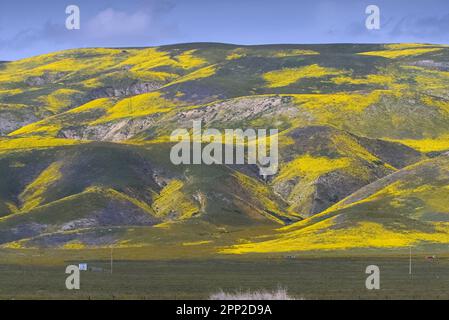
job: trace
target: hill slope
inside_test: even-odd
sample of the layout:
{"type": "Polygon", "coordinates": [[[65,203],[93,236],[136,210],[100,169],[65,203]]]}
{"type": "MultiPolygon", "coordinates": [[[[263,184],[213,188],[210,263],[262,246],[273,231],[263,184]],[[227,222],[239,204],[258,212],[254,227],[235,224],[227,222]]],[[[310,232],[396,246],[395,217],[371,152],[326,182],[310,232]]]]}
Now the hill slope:
{"type": "Polygon", "coordinates": [[[268,241],[248,243],[223,250],[227,253],[271,252],[279,252],[360,248],[370,248],[374,247],[391,248],[432,243],[439,243],[446,244],[449,240],[449,211],[447,205],[449,194],[449,156],[442,156],[435,159],[427,160],[405,168],[364,187],[342,201],[323,212],[315,216],[279,230],[278,234],[268,241]]]}
{"type": "MultiPolygon", "coordinates": [[[[268,245],[254,244],[254,251],[297,250],[299,246],[314,249],[359,247],[357,235],[371,228],[376,241],[366,243],[383,248],[383,239],[403,234],[390,226],[391,220],[403,224],[403,230],[414,230],[419,233],[409,241],[392,241],[399,246],[418,242],[424,233],[444,227],[447,199],[446,162],[437,156],[449,150],[448,46],[420,44],[360,45],[284,45],[246,46],[206,43],[194,43],[150,48],[103,49],[76,49],[0,64],[0,202],[0,244],[10,247],[93,247],[119,243],[149,245],[162,241],[213,243],[227,231],[227,244],[237,241],[246,234],[277,237],[282,244],[277,250],[268,245]],[[181,128],[191,129],[193,121],[201,121],[204,129],[275,128],[279,130],[279,172],[268,179],[260,175],[256,165],[193,165],[175,166],[169,161],[171,131],[181,128]],[[401,180],[411,169],[417,178],[417,185],[405,180],[409,189],[373,200],[365,193],[391,179],[401,180]],[[339,244],[338,237],[347,234],[346,245],[339,244]],[[162,227],[173,230],[171,234],[161,234],[162,227]],[[275,229],[288,225],[280,234],[275,229]],[[321,241],[328,244],[312,246],[321,241]],[[341,233],[336,238],[333,229],[341,233]]],[[[253,244],[229,251],[250,252],[253,244]]],[[[440,242],[447,238],[428,236],[431,241],[440,242]]]]}

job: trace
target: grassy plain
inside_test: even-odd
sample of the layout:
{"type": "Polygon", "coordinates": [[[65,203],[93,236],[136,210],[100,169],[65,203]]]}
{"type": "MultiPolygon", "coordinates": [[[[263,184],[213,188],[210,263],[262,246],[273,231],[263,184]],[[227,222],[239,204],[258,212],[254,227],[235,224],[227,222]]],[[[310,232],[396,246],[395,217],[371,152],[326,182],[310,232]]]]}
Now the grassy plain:
{"type": "Polygon", "coordinates": [[[0,299],[208,299],[211,295],[221,290],[225,292],[267,290],[275,290],[279,287],[285,288],[290,296],[297,299],[449,299],[449,256],[443,256],[431,261],[421,254],[412,256],[412,275],[409,275],[409,258],[405,255],[385,256],[321,257],[311,255],[291,257],[252,258],[177,260],[150,260],[142,261],[120,260],[115,261],[112,275],[110,271],[110,263],[108,259],[84,261],[88,262],[89,266],[99,268],[96,272],[89,271],[81,273],[81,289],[69,291],[65,287],[65,265],[81,261],[67,261],[63,264],[47,265],[0,265],[0,299]],[[381,289],[368,291],[365,287],[366,267],[372,264],[379,265],[381,289]]]}

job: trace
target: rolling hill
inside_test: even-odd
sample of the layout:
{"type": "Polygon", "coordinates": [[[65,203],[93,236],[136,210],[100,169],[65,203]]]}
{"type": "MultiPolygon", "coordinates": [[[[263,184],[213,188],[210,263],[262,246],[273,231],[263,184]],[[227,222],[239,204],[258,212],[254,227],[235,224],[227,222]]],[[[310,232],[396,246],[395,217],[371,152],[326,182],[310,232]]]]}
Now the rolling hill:
{"type": "Polygon", "coordinates": [[[74,49],[0,64],[0,246],[7,248],[99,248],[110,245],[146,247],[168,242],[181,249],[186,243],[210,248],[211,252],[232,253],[338,250],[357,248],[392,248],[425,244],[449,243],[448,196],[449,105],[449,47],[429,44],[396,44],[280,45],[246,46],[212,43],[191,43],[148,48],[110,48],[74,49]],[[257,165],[173,165],[170,161],[170,133],[176,129],[191,129],[193,121],[200,121],[205,129],[279,129],[279,172],[268,178],[260,176],[257,165]]]}
{"type": "Polygon", "coordinates": [[[449,156],[443,156],[436,159],[427,160],[405,168],[372,183],[360,189],[347,198],[317,215],[279,230],[277,235],[267,241],[247,243],[223,250],[227,253],[271,252],[281,252],[342,249],[361,248],[394,248],[408,246],[421,246],[431,244],[447,244],[449,239],[449,214],[447,210],[447,204],[449,193],[449,156]]]}

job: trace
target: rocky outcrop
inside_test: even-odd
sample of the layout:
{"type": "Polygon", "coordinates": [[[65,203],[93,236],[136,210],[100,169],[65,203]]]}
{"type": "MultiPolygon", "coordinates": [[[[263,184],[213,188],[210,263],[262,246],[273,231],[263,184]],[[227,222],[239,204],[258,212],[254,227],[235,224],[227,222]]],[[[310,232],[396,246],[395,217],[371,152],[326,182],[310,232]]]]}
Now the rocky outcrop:
{"type": "Polygon", "coordinates": [[[109,141],[114,142],[126,140],[147,129],[153,125],[158,117],[158,115],[152,115],[147,117],[130,119],[124,119],[119,121],[100,124],[92,126],[88,126],[72,127],[63,129],[59,132],[58,137],[65,138],[83,140],[109,141]]]}
{"type": "Polygon", "coordinates": [[[449,71],[449,62],[438,62],[431,60],[422,60],[412,63],[412,65],[434,69],[442,71],[449,71]]]}
{"type": "Polygon", "coordinates": [[[39,119],[31,112],[27,112],[28,110],[23,111],[19,110],[15,111],[10,110],[0,111],[0,136],[5,135],[14,131],[26,125],[34,122],[39,119]]]}
{"type": "Polygon", "coordinates": [[[158,89],[162,87],[164,83],[154,82],[136,82],[128,86],[123,86],[117,85],[104,87],[95,89],[91,91],[87,94],[88,100],[90,100],[107,97],[121,97],[141,94],[153,91],[158,89]]]}
{"type": "Polygon", "coordinates": [[[59,72],[44,72],[44,74],[40,76],[33,76],[26,79],[25,82],[28,86],[36,87],[37,86],[42,86],[56,82],[64,76],[66,74],[59,72]]]}
{"type": "Polygon", "coordinates": [[[182,126],[190,125],[193,120],[201,120],[204,124],[208,126],[216,123],[218,128],[224,125],[228,126],[234,122],[247,121],[258,117],[269,116],[273,116],[281,114],[294,116],[298,111],[291,103],[291,97],[271,96],[258,96],[254,97],[248,97],[228,100],[216,103],[206,105],[202,107],[193,109],[187,111],[179,112],[176,117],[177,122],[182,126]]]}

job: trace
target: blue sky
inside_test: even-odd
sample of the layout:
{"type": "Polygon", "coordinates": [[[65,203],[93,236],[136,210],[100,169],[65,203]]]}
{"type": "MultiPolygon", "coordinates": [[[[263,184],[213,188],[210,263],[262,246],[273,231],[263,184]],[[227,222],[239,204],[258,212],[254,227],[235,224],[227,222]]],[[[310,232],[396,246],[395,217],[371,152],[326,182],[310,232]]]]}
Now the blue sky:
{"type": "Polygon", "coordinates": [[[37,1],[13,0],[1,0],[0,9],[0,60],[14,60],[30,56],[70,48],[97,47],[150,46],[165,44],[191,42],[221,42],[241,44],[291,43],[380,43],[403,42],[449,43],[449,1],[445,0],[280,0],[273,1],[263,0],[69,0],[41,0],[37,1]],[[365,8],[372,3],[380,8],[381,18],[381,30],[367,30],[365,26],[365,8]],[[66,13],[65,8],[69,5],[78,5],[81,12],[81,30],[69,30],[65,28],[66,13]]]}

